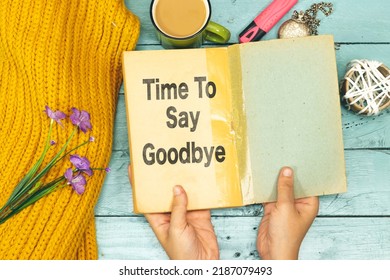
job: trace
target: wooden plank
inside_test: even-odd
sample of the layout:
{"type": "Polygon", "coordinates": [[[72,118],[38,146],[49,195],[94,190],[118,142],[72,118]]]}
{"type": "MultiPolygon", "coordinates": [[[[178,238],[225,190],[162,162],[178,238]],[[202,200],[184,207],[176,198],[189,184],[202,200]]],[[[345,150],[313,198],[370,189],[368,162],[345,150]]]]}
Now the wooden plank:
{"type": "MultiPolygon", "coordinates": [[[[346,161],[348,184],[348,192],[344,194],[326,196],[321,197],[319,215],[324,216],[369,216],[390,215],[390,205],[389,201],[390,195],[390,150],[348,150],[345,155],[346,161]]],[[[127,174],[127,169],[129,162],[129,155],[127,151],[114,151],[112,155],[110,166],[112,170],[107,176],[97,205],[95,209],[96,215],[121,215],[132,216],[132,193],[127,174]]],[[[213,210],[213,216],[258,216],[262,214],[262,209],[260,204],[232,209],[225,209],[213,210]]]]}
{"type": "MultiPolygon", "coordinates": [[[[380,115],[371,117],[358,115],[351,111],[346,110],[343,105],[342,114],[342,120],[344,143],[345,149],[368,148],[390,148],[390,109],[383,111],[380,115]]],[[[381,61],[390,67],[390,45],[377,45],[366,44],[362,45],[341,45],[336,52],[339,78],[340,82],[345,73],[347,64],[354,59],[365,59],[381,61]]],[[[115,121],[114,140],[113,150],[124,150],[128,149],[127,129],[124,100],[123,96],[120,96],[117,107],[117,113],[115,121]]],[[[123,86],[121,90],[121,95],[123,95],[123,86]]],[[[152,48],[149,46],[140,49],[152,48]]]]}
{"type": "MultiPolygon", "coordinates": [[[[300,259],[367,259],[390,259],[390,218],[386,218],[317,218],[305,238],[300,251],[300,259]]],[[[99,247],[99,259],[154,260],[168,259],[166,254],[159,244],[147,222],[143,217],[97,217],[97,239],[99,247]]],[[[238,259],[259,259],[256,247],[257,229],[260,221],[260,217],[213,217],[212,221],[218,238],[221,259],[233,260],[238,259]]]]}
{"type": "MultiPolygon", "coordinates": [[[[321,12],[317,17],[321,20],[321,24],[318,30],[320,34],[334,34],[336,42],[390,42],[390,33],[388,32],[390,25],[390,17],[388,16],[390,9],[390,1],[361,1],[357,4],[355,0],[344,0],[342,1],[333,1],[334,7],[334,12],[329,17],[325,17],[321,12]]],[[[238,42],[238,34],[272,1],[268,0],[242,0],[238,1],[234,0],[229,1],[223,0],[211,0],[212,10],[212,20],[225,26],[231,31],[231,36],[230,43],[234,43],[238,42]]],[[[139,44],[158,44],[149,14],[149,9],[151,1],[139,0],[125,0],[126,6],[140,18],[141,22],[141,33],[139,44]]],[[[298,2],[289,13],[287,13],[263,39],[264,40],[275,38],[280,25],[286,20],[290,18],[293,10],[306,10],[314,3],[320,2],[316,0],[308,0],[298,2]]]]}
{"type": "Polygon", "coordinates": [[[386,65],[390,66],[390,44],[338,44],[336,47],[336,57],[338,72],[339,81],[341,81],[346,72],[347,64],[351,61],[357,59],[364,59],[380,61],[386,65]]]}

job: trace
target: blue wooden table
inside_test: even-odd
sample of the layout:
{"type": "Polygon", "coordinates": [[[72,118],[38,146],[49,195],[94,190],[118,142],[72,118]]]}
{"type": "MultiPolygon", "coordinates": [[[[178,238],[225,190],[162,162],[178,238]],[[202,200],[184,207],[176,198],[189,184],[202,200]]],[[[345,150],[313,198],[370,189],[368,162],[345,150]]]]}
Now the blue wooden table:
{"type": "MultiPolygon", "coordinates": [[[[343,131],[348,185],[348,193],[321,197],[319,214],[305,238],[300,251],[300,259],[390,259],[390,108],[375,117],[361,116],[342,108],[343,131]]],[[[129,155],[125,107],[122,87],[117,108],[111,164],[112,172],[108,174],[98,203],[95,209],[99,255],[99,259],[132,259],[136,260],[167,259],[166,255],[143,216],[132,213],[132,193],[127,174],[129,155]]],[[[334,8],[333,14],[327,17],[320,13],[321,24],[319,28],[319,34],[333,34],[335,38],[339,79],[343,77],[348,62],[354,59],[368,59],[380,61],[390,67],[390,1],[382,0],[365,1],[347,0],[333,0],[334,8]]],[[[260,204],[246,207],[212,211],[212,220],[219,242],[221,259],[258,259],[255,242],[259,223],[263,212],[260,204]]],[[[232,34],[229,44],[237,43],[238,34],[255,16],[269,4],[271,0],[212,0],[212,20],[222,24],[229,28],[232,34]]],[[[136,50],[155,49],[162,49],[155,36],[149,16],[150,1],[140,0],[127,0],[126,4],[129,9],[140,17],[142,29],[136,50]]],[[[278,28],[283,21],[291,17],[291,11],[262,40],[275,39],[278,28]]],[[[301,0],[293,9],[305,10],[318,1],[310,0],[301,0]]],[[[204,47],[215,47],[209,44],[204,47]]]]}

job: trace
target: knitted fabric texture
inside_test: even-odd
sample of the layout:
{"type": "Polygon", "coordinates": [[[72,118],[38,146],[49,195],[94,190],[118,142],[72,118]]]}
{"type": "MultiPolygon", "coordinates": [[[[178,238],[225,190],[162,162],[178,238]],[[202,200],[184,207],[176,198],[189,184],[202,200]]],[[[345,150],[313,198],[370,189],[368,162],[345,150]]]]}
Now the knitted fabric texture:
{"type": "MultiPolygon", "coordinates": [[[[112,148],[113,126],[118,92],[122,81],[121,64],[122,51],[134,49],[139,35],[139,19],[129,11],[121,0],[2,0],[0,12],[0,197],[0,207],[6,202],[16,184],[37,160],[42,152],[49,127],[49,120],[43,111],[46,104],[54,110],[61,110],[69,115],[71,106],[91,113],[92,131],[86,134],[81,133],[74,137],[69,147],[73,147],[92,136],[97,140],[79,149],[77,153],[89,159],[92,167],[108,167],[112,148]]],[[[106,172],[95,171],[93,176],[88,179],[85,194],[79,195],[67,186],[45,197],[12,218],[0,226],[0,259],[98,259],[94,220],[94,210],[106,172]]],[[[64,128],[55,125],[52,136],[59,145],[50,150],[46,162],[60,149],[73,129],[72,124],[67,123],[64,128]]],[[[51,180],[62,175],[70,165],[67,159],[50,171],[47,179],[51,180]]]]}

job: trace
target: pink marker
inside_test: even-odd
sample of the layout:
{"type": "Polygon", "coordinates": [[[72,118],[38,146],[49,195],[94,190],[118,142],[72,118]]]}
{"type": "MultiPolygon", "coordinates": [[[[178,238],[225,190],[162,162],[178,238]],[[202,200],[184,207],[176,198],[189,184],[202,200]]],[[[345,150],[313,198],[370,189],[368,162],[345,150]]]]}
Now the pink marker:
{"type": "Polygon", "coordinates": [[[259,41],[266,33],[270,31],[273,26],[299,1],[297,0],[274,0],[271,4],[256,17],[239,35],[239,42],[244,43],[254,41],[259,41]]]}

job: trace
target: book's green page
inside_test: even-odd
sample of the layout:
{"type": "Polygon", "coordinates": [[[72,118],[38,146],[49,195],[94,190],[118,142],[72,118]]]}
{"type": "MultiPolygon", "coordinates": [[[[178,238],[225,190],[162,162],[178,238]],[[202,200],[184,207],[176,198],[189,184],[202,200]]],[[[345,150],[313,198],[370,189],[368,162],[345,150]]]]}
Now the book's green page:
{"type": "Polygon", "coordinates": [[[250,164],[252,172],[252,179],[255,195],[255,203],[274,201],[276,197],[276,183],[280,168],[284,166],[291,166],[295,172],[295,197],[301,197],[346,192],[346,180],[344,154],[342,136],[341,113],[333,37],[325,35],[291,39],[265,41],[240,45],[242,77],[242,84],[247,121],[247,134],[250,152],[250,164]]]}

